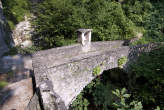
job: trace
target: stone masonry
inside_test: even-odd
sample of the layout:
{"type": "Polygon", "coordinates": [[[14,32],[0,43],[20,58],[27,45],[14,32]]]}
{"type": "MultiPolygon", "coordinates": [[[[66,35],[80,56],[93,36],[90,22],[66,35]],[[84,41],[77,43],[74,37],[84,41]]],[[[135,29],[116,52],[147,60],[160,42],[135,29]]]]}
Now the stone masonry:
{"type": "Polygon", "coordinates": [[[104,42],[94,42],[90,45],[90,49],[86,52],[82,50],[83,46],[79,44],[51,49],[43,51],[38,52],[33,55],[33,64],[35,76],[36,83],[36,87],[39,89],[40,93],[40,97],[42,101],[43,107],[46,110],[66,110],[68,109],[70,104],[74,101],[78,94],[82,91],[84,87],[90,83],[96,76],[93,75],[93,70],[97,67],[101,68],[101,70],[100,74],[105,70],[107,70],[118,67],[118,59],[122,58],[123,57],[127,57],[127,63],[123,66],[125,70],[127,70],[127,66],[133,61],[143,52],[148,52],[159,47],[160,43],[150,44],[146,45],[132,46],[133,47],[127,46],[123,46],[124,42],[125,41],[108,41],[104,42]]]}

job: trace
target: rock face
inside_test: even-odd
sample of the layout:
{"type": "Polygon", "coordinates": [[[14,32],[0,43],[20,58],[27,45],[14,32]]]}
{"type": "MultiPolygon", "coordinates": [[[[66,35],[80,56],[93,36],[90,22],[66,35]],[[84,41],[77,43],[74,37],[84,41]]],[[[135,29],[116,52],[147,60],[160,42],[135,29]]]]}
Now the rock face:
{"type": "Polygon", "coordinates": [[[38,95],[37,94],[36,92],[33,97],[31,99],[28,105],[26,110],[42,110],[40,106],[39,99],[38,95]]]}
{"type": "Polygon", "coordinates": [[[31,78],[23,80],[22,81],[11,84],[10,84],[1,91],[0,98],[1,96],[0,101],[0,110],[26,110],[28,104],[33,95],[32,80],[31,78]]]}
{"type": "Polygon", "coordinates": [[[69,106],[74,100],[78,94],[82,91],[84,87],[90,83],[96,76],[92,75],[95,68],[100,68],[100,72],[97,74],[101,74],[104,70],[108,70],[114,68],[120,67],[118,64],[119,59],[126,57],[127,58],[127,62],[126,62],[122,65],[125,70],[127,70],[127,66],[138,57],[140,53],[145,52],[149,52],[154,49],[158,48],[160,44],[155,44],[141,45],[132,47],[126,46],[122,46],[124,43],[124,41],[110,41],[106,42],[96,42],[91,44],[91,49],[87,52],[82,51],[82,49],[81,45],[75,45],[57,48],[52,49],[44,51],[37,52],[37,53],[33,55],[33,64],[36,83],[37,88],[39,88],[42,101],[44,109],[47,110],[64,110],[69,108],[69,106]]]}
{"type": "Polygon", "coordinates": [[[25,21],[23,21],[16,25],[15,29],[13,30],[13,34],[12,34],[14,42],[16,46],[19,45],[23,47],[24,48],[33,46],[32,45],[32,41],[30,40],[31,38],[31,34],[32,36],[33,29],[31,28],[30,19],[25,16],[25,21]]]}
{"type": "Polygon", "coordinates": [[[8,51],[8,48],[5,42],[6,33],[5,32],[5,19],[3,15],[2,6],[1,0],[0,3],[0,58],[3,54],[4,53],[8,51]]]}

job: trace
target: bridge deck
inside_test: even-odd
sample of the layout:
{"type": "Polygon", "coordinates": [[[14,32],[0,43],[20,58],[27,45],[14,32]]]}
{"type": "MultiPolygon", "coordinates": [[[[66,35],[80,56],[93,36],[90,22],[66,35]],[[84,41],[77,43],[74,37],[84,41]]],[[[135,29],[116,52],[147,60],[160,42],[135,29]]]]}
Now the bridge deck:
{"type": "Polygon", "coordinates": [[[108,41],[104,42],[93,42],[91,46],[90,47],[89,51],[86,51],[88,52],[83,51],[82,45],[78,44],[73,45],[69,46],[60,47],[38,52],[33,55],[35,63],[34,66],[44,68],[49,68],[63,64],[74,61],[75,60],[82,59],[96,54],[107,50],[113,50],[118,48],[122,46],[124,42],[125,41],[108,41]]]}

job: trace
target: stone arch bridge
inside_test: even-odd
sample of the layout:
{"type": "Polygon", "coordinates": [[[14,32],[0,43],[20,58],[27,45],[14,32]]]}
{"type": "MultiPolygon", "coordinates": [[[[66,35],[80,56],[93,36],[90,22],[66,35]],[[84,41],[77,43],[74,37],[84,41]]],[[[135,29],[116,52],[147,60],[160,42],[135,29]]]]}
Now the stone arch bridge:
{"type": "Polygon", "coordinates": [[[118,67],[118,60],[123,57],[127,57],[127,62],[123,65],[123,69],[127,70],[128,65],[135,60],[140,53],[144,52],[148,52],[159,47],[160,43],[154,43],[145,45],[133,46],[124,46],[125,41],[108,41],[104,42],[92,42],[86,52],[86,47],[80,44],[71,45],[71,46],[60,47],[38,52],[33,55],[33,64],[36,83],[36,87],[38,88],[42,104],[44,109],[47,110],[65,110],[69,108],[69,106],[83,89],[83,88],[91,82],[96,76],[93,75],[93,70],[97,67],[101,68],[100,69],[100,74],[105,70],[107,70],[118,67]]]}

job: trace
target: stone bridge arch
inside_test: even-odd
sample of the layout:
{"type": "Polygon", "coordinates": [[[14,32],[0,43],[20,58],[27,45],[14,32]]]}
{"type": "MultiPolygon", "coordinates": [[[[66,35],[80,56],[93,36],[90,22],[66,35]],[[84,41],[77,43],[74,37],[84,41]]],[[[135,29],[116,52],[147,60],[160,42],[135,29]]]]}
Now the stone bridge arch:
{"type": "Polygon", "coordinates": [[[40,95],[44,109],[47,110],[64,110],[68,109],[69,105],[73,102],[77,95],[82,91],[84,87],[90,83],[96,76],[92,74],[95,68],[99,68],[99,74],[100,74],[105,70],[107,70],[118,67],[118,60],[121,58],[125,57],[127,58],[127,62],[123,66],[126,71],[128,69],[127,68],[130,63],[130,62],[135,61],[135,60],[140,53],[144,52],[148,52],[159,47],[159,43],[135,46],[124,46],[124,41],[108,41],[104,42],[93,42],[90,47],[89,51],[83,51],[83,49],[82,45],[78,44],[63,47],[55,48],[43,51],[38,52],[33,55],[33,64],[36,83],[36,87],[39,89],[40,95]]]}

